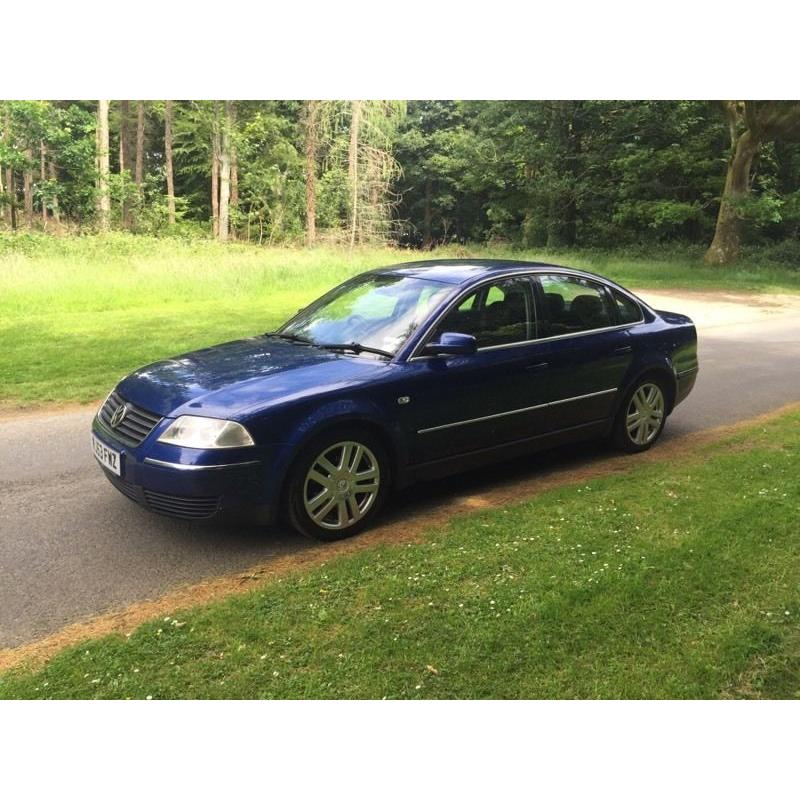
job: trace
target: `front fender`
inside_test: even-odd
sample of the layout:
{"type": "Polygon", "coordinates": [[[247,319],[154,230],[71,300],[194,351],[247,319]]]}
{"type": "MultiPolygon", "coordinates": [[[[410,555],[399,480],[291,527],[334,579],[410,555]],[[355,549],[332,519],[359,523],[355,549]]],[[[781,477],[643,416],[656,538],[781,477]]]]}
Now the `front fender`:
{"type": "Polygon", "coordinates": [[[272,503],[278,503],[290,469],[298,455],[313,439],[334,428],[345,426],[365,426],[382,438],[392,461],[392,472],[402,481],[405,466],[408,462],[408,451],[399,425],[378,402],[365,398],[332,398],[315,407],[296,411],[289,417],[278,422],[272,420],[263,427],[289,434],[284,441],[275,443],[270,471],[272,480],[268,492],[272,503]]]}

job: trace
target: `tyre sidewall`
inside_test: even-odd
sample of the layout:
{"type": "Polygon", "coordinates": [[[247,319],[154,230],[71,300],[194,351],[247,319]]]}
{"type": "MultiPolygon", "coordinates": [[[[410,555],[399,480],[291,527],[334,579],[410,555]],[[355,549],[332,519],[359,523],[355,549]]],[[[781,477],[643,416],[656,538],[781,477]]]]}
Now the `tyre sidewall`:
{"type": "Polygon", "coordinates": [[[378,437],[369,432],[350,427],[341,427],[319,435],[306,445],[296,459],[289,474],[285,499],[285,515],[292,526],[305,536],[320,541],[331,542],[351,537],[359,533],[372,524],[380,512],[387,496],[391,480],[389,457],[384,446],[378,437]],[[305,510],[303,495],[306,475],[312,464],[320,454],[333,445],[346,440],[356,442],[369,448],[378,462],[380,473],[380,482],[378,494],[364,517],[350,527],[340,530],[332,530],[321,527],[314,523],[305,510]]]}
{"type": "Polygon", "coordinates": [[[643,452],[651,448],[659,439],[665,426],[667,415],[666,410],[668,399],[667,389],[662,378],[655,375],[645,375],[637,380],[627,393],[619,409],[614,424],[612,435],[612,442],[616,448],[629,453],[643,452]],[[645,384],[654,384],[658,386],[664,399],[665,410],[658,431],[653,439],[645,444],[638,444],[632,441],[628,433],[626,425],[628,408],[635,393],[645,384]]]}

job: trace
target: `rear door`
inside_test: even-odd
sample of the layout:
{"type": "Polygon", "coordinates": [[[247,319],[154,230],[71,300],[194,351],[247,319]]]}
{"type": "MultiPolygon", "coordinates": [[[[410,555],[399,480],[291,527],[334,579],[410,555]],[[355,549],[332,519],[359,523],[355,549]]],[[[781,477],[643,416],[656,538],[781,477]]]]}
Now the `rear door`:
{"type": "Polygon", "coordinates": [[[447,331],[476,335],[478,351],[473,355],[440,357],[415,357],[408,361],[409,393],[404,420],[412,449],[413,462],[422,463],[499,445],[544,433],[547,401],[546,374],[541,369],[535,341],[537,326],[531,280],[525,275],[488,282],[460,299],[437,325],[428,340],[434,340],[447,331]]]}
{"type": "Polygon", "coordinates": [[[619,313],[609,292],[603,284],[578,276],[555,273],[537,275],[536,292],[541,322],[542,357],[548,364],[548,430],[555,431],[607,419],[613,412],[618,392],[633,359],[632,347],[627,329],[619,323],[619,313]]]}

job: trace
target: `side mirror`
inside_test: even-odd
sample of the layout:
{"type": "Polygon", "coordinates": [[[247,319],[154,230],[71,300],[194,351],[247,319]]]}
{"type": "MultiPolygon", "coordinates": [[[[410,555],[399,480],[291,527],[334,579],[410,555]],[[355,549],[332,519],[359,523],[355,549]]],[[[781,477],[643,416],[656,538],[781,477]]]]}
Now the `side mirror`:
{"type": "Polygon", "coordinates": [[[451,332],[445,332],[440,335],[438,341],[430,342],[423,347],[423,354],[432,356],[443,355],[469,355],[474,354],[477,350],[477,343],[475,337],[467,334],[451,332]]]}

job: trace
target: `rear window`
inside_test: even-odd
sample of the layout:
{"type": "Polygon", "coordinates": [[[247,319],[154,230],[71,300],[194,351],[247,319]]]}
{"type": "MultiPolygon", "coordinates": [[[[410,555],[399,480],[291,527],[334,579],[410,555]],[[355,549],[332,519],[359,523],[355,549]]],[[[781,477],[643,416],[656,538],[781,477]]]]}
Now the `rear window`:
{"type": "Polygon", "coordinates": [[[603,286],[582,277],[563,275],[540,275],[539,280],[544,294],[546,323],[543,328],[543,337],[558,336],[604,328],[613,326],[610,307],[603,286]]]}
{"type": "Polygon", "coordinates": [[[612,290],[614,300],[619,318],[620,324],[627,324],[641,321],[643,317],[641,309],[639,305],[631,299],[616,290],[612,290]]]}

